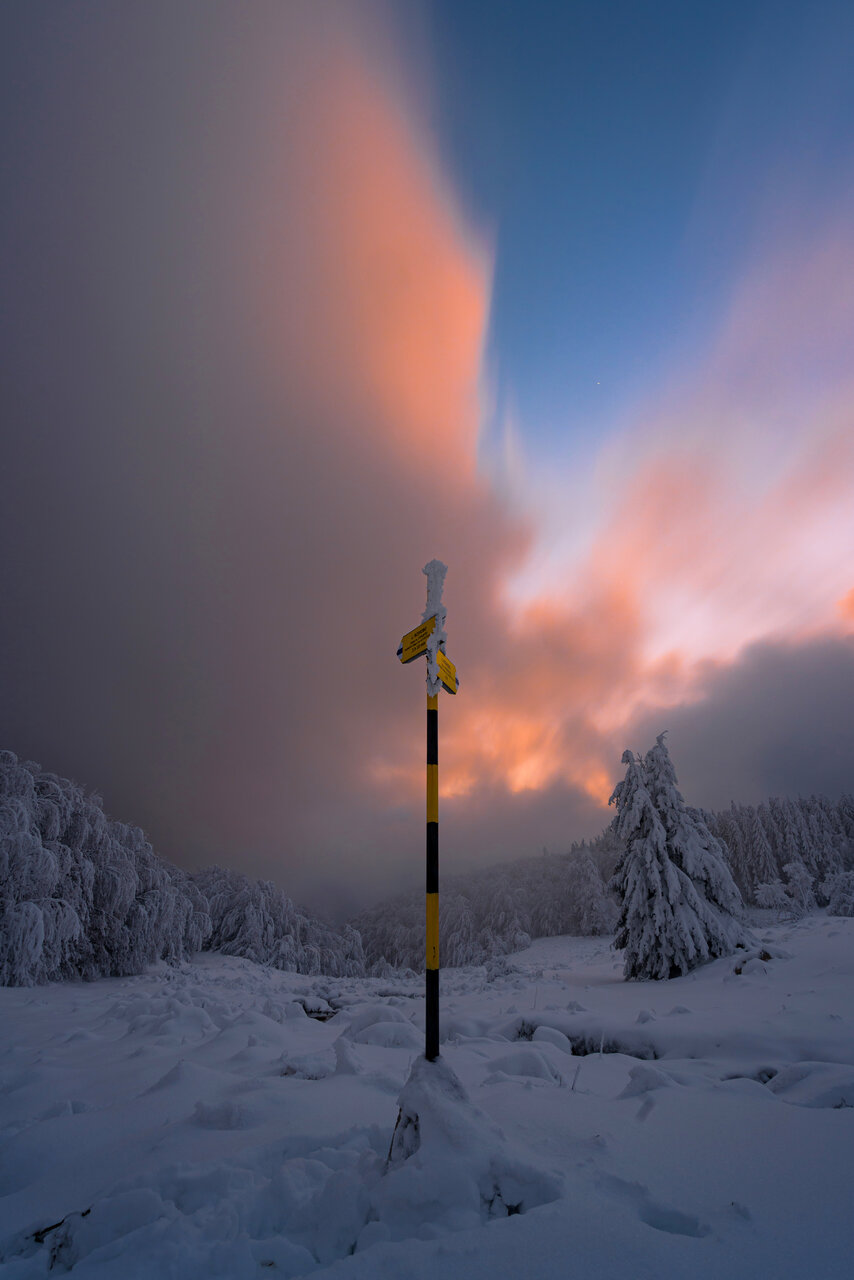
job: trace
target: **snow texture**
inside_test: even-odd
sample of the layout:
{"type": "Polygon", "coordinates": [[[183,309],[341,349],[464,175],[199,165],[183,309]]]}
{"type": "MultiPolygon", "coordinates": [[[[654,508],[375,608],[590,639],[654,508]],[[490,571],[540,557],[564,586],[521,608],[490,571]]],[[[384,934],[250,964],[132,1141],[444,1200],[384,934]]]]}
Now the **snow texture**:
{"type": "Polygon", "coordinates": [[[413,979],[331,978],[276,971],[241,957],[210,953],[134,976],[0,990],[0,1270],[4,1280],[37,1280],[70,1273],[78,1280],[258,1280],[265,1275],[335,1280],[558,1280],[575,1273],[617,1280],[626,1276],[796,1280],[848,1276],[854,1242],[850,1198],[854,1171],[854,919],[814,915],[780,925],[753,920],[760,942],[740,959],[720,958],[669,984],[623,980],[606,939],[554,937],[537,941],[489,980],[481,966],[442,974],[441,1058],[429,1065],[413,1047],[366,1041],[372,1027],[422,1029],[424,993],[413,979]]]}

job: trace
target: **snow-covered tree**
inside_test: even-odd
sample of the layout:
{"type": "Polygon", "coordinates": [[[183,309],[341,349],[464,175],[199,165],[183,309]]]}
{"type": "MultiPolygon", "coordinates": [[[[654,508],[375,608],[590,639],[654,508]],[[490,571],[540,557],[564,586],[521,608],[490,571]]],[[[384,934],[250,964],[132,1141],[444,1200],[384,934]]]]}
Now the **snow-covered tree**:
{"type": "Polygon", "coordinates": [[[783,871],[786,877],[785,891],[789,899],[793,915],[800,917],[806,915],[815,910],[817,905],[813,889],[813,879],[809,871],[802,861],[798,860],[785,864],[783,871]]]}
{"type": "Polygon", "coordinates": [[[157,959],[176,961],[196,950],[211,930],[205,901],[183,873],[158,859],[140,828],[108,820],[98,796],[85,794],[81,786],[0,751],[0,984],[24,985],[73,977],[89,978],[138,972],[157,959]]]}
{"type": "Polygon", "coordinates": [[[750,809],[751,816],[749,832],[749,863],[751,883],[753,887],[761,883],[772,883],[778,874],[778,865],[759,811],[750,809]]]}
{"type": "Polygon", "coordinates": [[[288,971],[335,976],[364,976],[365,958],[360,934],[348,925],[341,934],[331,926],[299,908],[271,881],[253,881],[231,870],[214,867],[194,874],[193,879],[209,904],[212,926],[209,948],[244,957],[257,963],[288,971]]]}
{"type": "Polygon", "coordinates": [[[743,908],[742,900],[728,867],[725,849],[711,834],[698,811],[687,807],[678,788],[676,776],[665,740],[666,735],[662,732],[644,759],[644,773],[653,802],[665,827],[669,856],[690,878],[701,897],[712,909],[725,950],[715,950],[714,954],[728,954],[742,937],[743,930],[737,919],[743,908]]]}
{"type": "Polygon", "coordinates": [[[833,873],[824,880],[821,887],[823,895],[827,900],[827,906],[828,914],[832,915],[850,917],[854,916],[854,871],[838,871],[833,873]]]}
{"type": "Polygon", "coordinates": [[[761,908],[775,910],[779,912],[788,912],[791,908],[791,902],[780,879],[773,880],[756,886],[755,897],[756,904],[761,908]]]}
{"type": "Polygon", "coordinates": [[[610,934],[614,929],[618,915],[615,901],[608,894],[600,872],[591,855],[588,846],[582,845],[566,861],[566,895],[571,906],[572,920],[572,932],[587,936],[610,934]]]}
{"type": "Polygon", "coordinates": [[[475,917],[470,899],[464,894],[455,892],[440,898],[440,926],[441,930],[440,951],[440,960],[443,967],[455,967],[471,964],[479,963],[485,958],[477,941],[475,917]]]}
{"type": "Polygon", "coordinates": [[[624,970],[626,978],[667,978],[677,976],[714,957],[730,954],[745,935],[734,914],[742,904],[720,848],[698,815],[687,809],[676,785],[676,778],[662,734],[643,760],[625,751],[626,776],[610,797],[617,810],[612,826],[625,847],[611,883],[622,900],[614,946],[625,951],[624,970]]]}

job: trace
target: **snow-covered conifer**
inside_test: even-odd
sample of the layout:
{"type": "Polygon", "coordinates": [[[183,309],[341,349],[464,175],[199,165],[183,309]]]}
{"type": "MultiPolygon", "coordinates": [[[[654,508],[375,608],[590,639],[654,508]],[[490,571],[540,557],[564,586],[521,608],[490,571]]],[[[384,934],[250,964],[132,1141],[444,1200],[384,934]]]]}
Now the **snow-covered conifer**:
{"type": "Polygon", "coordinates": [[[679,976],[708,958],[699,900],[687,875],[672,863],[668,855],[665,829],[646,785],[642,761],[627,750],[621,759],[627,768],[624,780],[617,785],[611,799],[617,810],[613,823],[614,830],[623,842],[625,851],[616,868],[611,885],[622,901],[614,942],[615,948],[624,950],[624,974],[627,979],[638,978],[662,979],[679,976]]]}
{"type": "Polygon", "coordinates": [[[760,884],[771,884],[778,878],[778,866],[758,809],[749,808],[749,829],[747,845],[748,851],[748,872],[751,890],[755,893],[756,887],[760,884]]]}
{"type": "Polygon", "coordinates": [[[677,976],[714,957],[729,954],[745,935],[734,914],[742,903],[719,846],[697,814],[689,811],[683,802],[662,733],[643,761],[627,750],[622,758],[627,767],[625,779],[617,786],[611,799],[618,809],[612,827],[626,848],[611,882],[623,901],[614,946],[625,950],[624,971],[626,977],[666,978],[677,976]]]}
{"type": "Polygon", "coordinates": [[[644,759],[644,773],[652,799],[665,827],[669,856],[689,877],[704,900],[712,909],[718,923],[719,940],[713,943],[713,954],[728,954],[742,937],[743,930],[736,920],[743,908],[742,900],[728,867],[724,848],[711,834],[698,812],[687,807],[678,788],[674,770],[663,732],[644,759]]]}

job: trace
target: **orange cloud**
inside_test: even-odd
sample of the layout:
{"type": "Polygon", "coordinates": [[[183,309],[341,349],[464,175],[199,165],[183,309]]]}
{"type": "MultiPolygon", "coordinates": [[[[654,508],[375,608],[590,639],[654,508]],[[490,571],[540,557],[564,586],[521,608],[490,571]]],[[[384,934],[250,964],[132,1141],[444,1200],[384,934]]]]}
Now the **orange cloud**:
{"type": "Polygon", "coordinates": [[[391,667],[393,646],[423,608],[419,566],[436,553],[448,560],[449,651],[461,674],[460,696],[441,700],[442,797],[457,810],[524,804],[528,796],[564,794],[606,808],[624,747],[629,724],[647,709],[673,707],[700,695],[711,673],[759,637],[827,625],[851,560],[852,399],[841,359],[833,360],[833,378],[817,388],[803,374],[827,313],[844,321],[844,235],[761,266],[743,284],[700,371],[639,412],[634,429],[605,448],[588,478],[586,502],[578,505],[554,478],[548,495],[522,470],[493,487],[477,465],[483,351],[490,303],[490,255],[461,218],[428,142],[358,44],[327,41],[284,125],[280,203],[263,215],[263,269],[253,277],[260,305],[267,376],[300,406],[301,452],[289,492],[293,505],[314,505],[294,526],[311,563],[304,598],[309,600],[312,679],[339,711],[307,757],[329,771],[323,743],[335,740],[329,786],[361,791],[380,812],[419,806],[423,795],[423,727],[417,670],[391,667]],[[800,302],[799,321],[780,314],[794,296],[800,302]],[[382,590],[371,583],[375,564],[383,565],[382,590]]]}
{"type": "MultiPolygon", "coordinates": [[[[831,315],[839,323],[852,311],[844,267],[854,256],[854,244],[834,232],[827,241],[780,256],[745,282],[702,371],[657,413],[649,411],[628,441],[613,449],[631,459],[618,478],[607,456],[599,467],[607,482],[584,553],[558,562],[545,586],[526,592],[524,563],[497,601],[497,626],[464,675],[463,691],[452,711],[443,759],[449,794],[472,794],[499,781],[509,795],[563,784],[607,804],[622,746],[628,725],[651,707],[661,712],[700,697],[710,678],[755,641],[770,637],[804,639],[837,626],[837,617],[854,617],[850,579],[854,540],[854,324],[834,333],[833,377],[810,380],[810,359],[831,315]]],[[[528,564],[549,563],[550,548],[535,543],[528,564]]],[[[533,487],[527,502],[533,522],[541,493],[533,487]]],[[[568,502],[566,521],[578,515],[568,502]]],[[[546,523],[551,538],[560,522],[546,523]]]]}
{"type": "Polygon", "coordinates": [[[104,788],[112,807],[146,826],[160,851],[198,865],[220,859],[277,879],[323,908],[348,884],[369,898],[419,852],[424,780],[424,672],[397,665],[394,647],[424,608],[422,564],[436,554],[448,561],[449,650],[463,681],[458,698],[441,697],[442,793],[458,832],[470,814],[468,850],[520,852],[520,841],[568,840],[595,827],[617,771],[631,718],[691,699],[751,638],[844,624],[852,614],[852,359],[851,221],[758,263],[734,301],[701,371],[666,389],[580,480],[525,478],[522,444],[509,440],[500,484],[477,470],[483,350],[490,302],[491,256],[462,216],[403,91],[408,68],[391,71],[382,9],[328,0],[321,4],[268,5],[257,22],[215,5],[198,41],[175,5],[139,29],[157,54],[158,77],[138,77],[138,42],[114,42],[110,20],[56,5],[68,112],[59,119],[49,81],[31,84],[32,154],[61,153],[93,180],[64,191],[64,166],[18,186],[34,235],[21,237],[9,371],[17,417],[6,523],[21,545],[9,586],[27,626],[14,640],[11,734],[51,766],[104,788]],[[116,130],[141,142],[146,159],[144,208],[133,198],[137,181],[114,147],[116,130]],[[151,135],[166,101],[173,106],[175,149],[151,135]],[[46,495],[37,538],[18,537],[32,523],[31,477],[46,495]],[[32,350],[57,376],[29,377],[32,350]],[[60,422],[73,449],[55,447],[60,422]]]}
{"type": "MultiPolygon", "coordinates": [[[[836,626],[835,602],[848,585],[854,550],[854,305],[847,282],[854,242],[834,229],[818,244],[791,250],[754,272],[734,301],[704,370],[677,393],[669,393],[660,412],[649,409],[631,434],[608,448],[590,482],[600,496],[583,553],[556,560],[549,548],[535,545],[530,562],[539,575],[527,585],[525,565],[509,584],[507,629],[514,653],[505,659],[510,702],[527,713],[516,726],[510,715],[506,750],[483,762],[483,774],[502,771],[507,787],[548,785],[556,776],[606,799],[620,735],[643,708],[673,706],[700,696],[709,674],[763,637],[803,638],[836,626]],[[815,378],[816,360],[827,377],[815,378]]],[[[460,754],[479,750],[473,722],[462,736],[460,754]]],[[[532,516],[545,493],[534,486],[527,497],[532,516]]],[[[549,538],[561,524],[546,510],[549,538]]],[[[579,518],[571,502],[566,502],[566,522],[579,518]]],[[[850,592],[840,607],[843,616],[852,612],[850,592]]],[[[491,715],[500,714],[490,693],[491,715]]]]}
{"type": "MultiPolygon", "coordinates": [[[[337,437],[364,430],[365,416],[371,415],[366,448],[386,450],[395,466],[430,468],[446,488],[473,484],[480,417],[481,365],[490,301],[492,263],[485,245],[463,222],[426,139],[415,130],[405,103],[394,95],[356,42],[340,40],[324,43],[321,62],[300,92],[298,110],[286,128],[287,166],[300,174],[288,193],[289,216],[259,285],[266,298],[266,347],[273,366],[298,351],[309,399],[335,415],[337,437]]],[[[275,229],[267,225],[264,239],[275,237],[275,229]]]]}

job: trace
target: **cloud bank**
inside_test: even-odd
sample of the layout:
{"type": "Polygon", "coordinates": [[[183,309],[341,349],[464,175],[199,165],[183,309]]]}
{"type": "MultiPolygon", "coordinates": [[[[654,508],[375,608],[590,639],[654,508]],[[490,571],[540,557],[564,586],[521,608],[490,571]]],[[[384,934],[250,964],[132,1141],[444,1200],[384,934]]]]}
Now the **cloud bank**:
{"type": "Polygon", "coordinates": [[[96,5],[16,17],[6,47],[23,105],[5,129],[16,182],[2,225],[10,308],[3,322],[7,440],[2,521],[4,614],[0,626],[3,744],[103,790],[110,811],[140,821],[163,854],[190,866],[217,861],[275,879],[314,906],[338,910],[418,878],[422,859],[424,698],[419,671],[396,664],[395,647],[423,610],[422,565],[436,554],[448,563],[449,652],[461,671],[461,695],[442,699],[443,860],[449,868],[564,844],[602,826],[623,747],[668,726],[695,803],[754,798],[754,791],[841,787],[839,706],[850,707],[851,594],[854,590],[851,236],[844,218],[756,255],[702,361],[679,374],[581,476],[536,476],[523,457],[501,476],[482,466],[483,365],[491,301],[491,250],[459,210],[378,9],[258,4],[250,24],[232,7],[151,5],[129,17],[96,5]],[[797,781],[792,744],[812,707],[810,781],[797,781]],[[744,725],[737,752],[726,753],[730,724],[744,725]]]}

